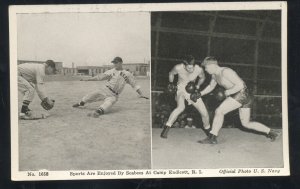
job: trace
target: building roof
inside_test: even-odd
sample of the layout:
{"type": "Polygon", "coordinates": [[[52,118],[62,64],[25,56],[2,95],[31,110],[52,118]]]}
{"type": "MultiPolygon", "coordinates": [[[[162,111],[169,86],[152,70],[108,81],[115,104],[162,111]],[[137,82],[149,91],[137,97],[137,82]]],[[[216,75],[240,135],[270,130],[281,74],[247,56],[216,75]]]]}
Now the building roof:
{"type": "MultiPolygon", "coordinates": [[[[107,68],[111,68],[114,66],[112,65],[103,65],[101,66],[78,66],[75,68],[80,69],[94,69],[107,68]]],[[[124,66],[141,65],[148,66],[150,65],[146,63],[123,63],[124,66]]]]}

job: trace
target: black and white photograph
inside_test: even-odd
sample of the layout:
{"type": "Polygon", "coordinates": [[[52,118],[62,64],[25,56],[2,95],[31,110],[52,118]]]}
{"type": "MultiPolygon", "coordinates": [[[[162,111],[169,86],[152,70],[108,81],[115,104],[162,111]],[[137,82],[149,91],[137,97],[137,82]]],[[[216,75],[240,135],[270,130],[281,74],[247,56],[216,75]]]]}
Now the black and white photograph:
{"type": "MultiPolygon", "coordinates": [[[[151,14],[152,86],[153,168],[158,169],[191,168],[217,169],[224,168],[284,168],[284,158],[282,133],[288,126],[282,118],[283,106],[282,96],[285,92],[282,85],[282,55],[281,10],[238,10],[234,11],[182,11],[156,12],[151,14]]],[[[233,170],[224,170],[229,172],[233,170]]]]}
{"type": "Polygon", "coordinates": [[[285,176],[290,174],[289,165],[287,96],[287,16],[286,3],[282,2],[265,3],[261,2],[237,3],[174,3],[79,5],[53,5],[11,6],[9,11],[10,45],[10,67],[11,169],[12,180],[18,181],[35,180],[126,179],[221,177],[270,176],[285,176]]]}
{"type": "Polygon", "coordinates": [[[150,13],[37,13],[35,14],[17,14],[17,61],[13,62],[16,74],[18,94],[18,111],[14,111],[13,115],[18,113],[18,171],[29,171],[46,170],[50,171],[73,170],[98,170],[151,169],[150,99],[150,93],[150,13]]]}

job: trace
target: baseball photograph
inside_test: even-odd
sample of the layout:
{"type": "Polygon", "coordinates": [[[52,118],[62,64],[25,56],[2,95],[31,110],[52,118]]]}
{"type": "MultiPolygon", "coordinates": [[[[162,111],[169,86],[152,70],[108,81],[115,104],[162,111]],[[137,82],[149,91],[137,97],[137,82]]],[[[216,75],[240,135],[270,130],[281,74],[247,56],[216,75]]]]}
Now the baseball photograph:
{"type": "Polygon", "coordinates": [[[188,11],[156,12],[151,14],[152,86],[153,168],[158,169],[185,168],[203,168],[207,169],[226,168],[277,168],[284,167],[282,130],[288,128],[282,118],[283,107],[282,102],[282,76],[281,10],[256,10],[236,11],[188,11]]]}
{"type": "Polygon", "coordinates": [[[17,110],[12,113],[18,115],[18,157],[18,171],[27,171],[47,170],[52,171],[75,170],[151,169],[150,96],[150,17],[150,13],[78,13],[51,13],[17,14],[17,60],[11,63],[17,77],[11,79],[16,81],[18,93],[17,110]]]}

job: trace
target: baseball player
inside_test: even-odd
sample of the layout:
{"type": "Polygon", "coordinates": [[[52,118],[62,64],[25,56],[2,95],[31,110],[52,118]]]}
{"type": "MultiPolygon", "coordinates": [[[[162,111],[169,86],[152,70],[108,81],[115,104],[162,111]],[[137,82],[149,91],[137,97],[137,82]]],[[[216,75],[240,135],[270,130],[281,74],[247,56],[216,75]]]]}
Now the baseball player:
{"type": "Polygon", "coordinates": [[[33,119],[32,115],[32,111],[28,107],[34,98],[35,90],[42,102],[41,105],[44,109],[49,110],[53,108],[54,104],[54,100],[51,100],[48,96],[45,89],[44,79],[45,75],[51,75],[56,73],[56,69],[55,64],[52,60],[48,60],[43,64],[31,63],[27,63],[19,64],[18,67],[18,90],[24,95],[23,98],[23,103],[21,109],[20,115],[20,119],[33,119]]]}
{"type": "Polygon", "coordinates": [[[278,135],[277,133],[272,130],[268,127],[258,122],[254,122],[250,121],[250,113],[251,109],[250,107],[251,103],[251,99],[249,95],[247,87],[242,79],[238,76],[236,72],[229,68],[225,67],[220,67],[215,57],[206,57],[202,64],[207,72],[212,75],[212,78],[209,85],[199,93],[203,96],[211,92],[215,88],[217,84],[225,88],[225,94],[226,98],[218,107],[215,111],[215,115],[213,120],[212,127],[210,133],[206,139],[199,141],[200,143],[207,144],[217,144],[217,137],[222,126],[224,119],[224,115],[236,109],[239,109],[239,114],[241,122],[244,127],[258,131],[266,134],[267,137],[274,141],[278,135]]]}
{"type": "Polygon", "coordinates": [[[148,99],[148,97],[144,96],[141,90],[139,85],[137,85],[134,76],[130,72],[123,69],[122,66],[123,60],[119,57],[115,57],[112,62],[114,64],[114,68],[107,71],[103,74],[100,74],[94,77],[86,79],[82,81],[98,81],[107,80],[106,84],[101,89],[86,95],[82,98],[80,102],[73,105],[74,109],[75,108],[83,106],[87,103],[89,103],[103,100],[104,101],[102,105],[100,105],[98,109],[92,113],[89,113],[88,115],[96,118],[103,114],[113,106],[118,100],[119,95],[123,90],[126,84],[129,84],[138,94],[140,98],[148,99]]]}
{"type": "Polygon", "coordinates": [[[170,115],[168,120],[163,129],[160,136],[163,138],[167,138],[167,134],[169,130],[179,115],[179,114],[183,112],[185,108],[185,99],[188,103],[188,105],[193,105],[198,111],[201,115],[204,129],[207,130],[210,128],[209,117],[206,107],[203,102],[201,98],[194,100],[191,99],[191,95],[186,90],[186,86],[191,82],[195,82],[198,76],[199,78],[198,83],[195,85],[198,90],[205,79],[205,75],[203,70],[200,66],[195,64],[195,58],[191,55],[189,55],[184,58],[182,63],[175,65],[173,69],[169,73],[169,83],[168,88],[174,88],[175,84],[173,83],[175,75],[178,75],[177,90],[175,99],[177,102],[177,106],[170,115]]]}

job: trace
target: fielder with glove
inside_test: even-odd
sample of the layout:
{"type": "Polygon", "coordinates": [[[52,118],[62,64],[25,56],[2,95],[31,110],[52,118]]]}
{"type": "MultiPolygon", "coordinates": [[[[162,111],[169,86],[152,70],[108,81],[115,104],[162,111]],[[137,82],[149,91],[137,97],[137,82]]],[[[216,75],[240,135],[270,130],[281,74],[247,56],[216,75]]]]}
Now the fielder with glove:
{"type": "Polygon", "coordinates": [[[23,98],[23,102],[21,110],[20,115],[19,114],[20,119],[31,120],[36,118],[37,117],[33,116],[31,111],[28,107],[34,98],[35,90],[42,102],[41,105],[44,109],[49,110],[53,108],[54,106],[54,100],[49,99],[47,96],[45,88],[44,79],[45,75],[51,75],[56,73],[56,67],[54,61],[51,60],[47,60],[44,64],[32,63],[27,63],[19,64],[18,67],[18,90],[24,95],[23,98]]]}
{"type": "Polygon", "coordinates": [[[185,99],[189,105],[193,105],[198,111],[201,114],[204,128],[208,130],[210,128],[209,117],[206,107],[202,101],[200,93],[196,92],[196,88],[198,90],[205,79],[205,75],[203,69],[199,65],[195,64],[195,58],[191,55],[189,55],[184,58],[182,63],[175,65],[173,69],[169,73],[169,81],[170,83],[167,90],[174,89],[173,84],[175,74],[178,75],[177,89],[176,94],[176,98],[177,106],[170,115],[170,116],[160,136],[163,138],[167,138],[168,131],[176,120],[179,115],[185,110],[185,99]],[[199,76],[199,79],[197,84],[194,83],[199,76]]]}

